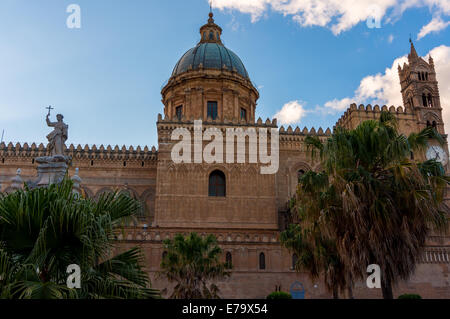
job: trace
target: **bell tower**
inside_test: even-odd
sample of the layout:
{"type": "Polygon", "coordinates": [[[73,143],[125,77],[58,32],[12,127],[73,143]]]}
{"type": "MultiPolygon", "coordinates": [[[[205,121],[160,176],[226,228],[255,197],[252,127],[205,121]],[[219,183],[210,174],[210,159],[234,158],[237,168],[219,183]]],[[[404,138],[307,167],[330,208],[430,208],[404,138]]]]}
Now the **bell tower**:
{"type": "Polygon", "coordinates": [[[419,57],[411,39],[410,40],[411,48],[408,57],[408,64],[405,62],[402,68],[399,64],[398,69],[400,80],[402,97],[404,106],[412,110],[416,114],[418,123],[417,123],[421,129],[428,126],[432,126],[436,128],[440,134],[445,134],[440,101],[438,85],[433,58],[430,56],[427,63],[423,58],[419,57]]]}

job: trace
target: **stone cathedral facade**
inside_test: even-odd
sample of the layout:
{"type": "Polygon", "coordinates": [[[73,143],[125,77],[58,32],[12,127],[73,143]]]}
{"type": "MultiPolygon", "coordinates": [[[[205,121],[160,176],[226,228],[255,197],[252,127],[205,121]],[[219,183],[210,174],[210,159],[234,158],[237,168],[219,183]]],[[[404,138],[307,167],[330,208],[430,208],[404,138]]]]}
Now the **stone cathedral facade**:
{"type": "MultiPolygon", "coordinates": [[[[276,119],[264,121],[255,117],[259,93],[253,84],[240,58],[221,42],[222,29],[215,23],[211,12],[208,22],[200,28],[200,42],[183,55],[173,70],[172,76],[162,89],[163,115],[159,115],[156,125],[158,136],[158,147],[67,146],[64,153],[72,159],[69,176],[79,175],[83,196],[96,198],[105,192],[126,192],[143,203],[143,208],[138,223],[128,226],[118,240],[121,247],[141,246],[146,254],[146,266],[155,288],[166,288],[168,283],[156,277],[163,252],[162,241],[179,233],[186,234],[193,231],[202,234],[215,234],[224,252],[224,259],[231,261],[233,268],[232,276],[219,284],[223,298],[264,298],[278,286],[286,292],[295,281],[303,283],[306,298],[330,298],[321,281],[311,282],[305,274],[293,271],[294,256],[280,245],[279,236],[284,227],[288,200],[295,193],[299,175],[309,170],[321,170],[320,163],[312,161],[303,144],[304,138],[311,134],[325,140],[331,133],[330,129],[306,129],[278,127],[276,119]],[[202,120],[204,129],[214,127],[224,132],[228,128],[278,129],[279,138],[279,168],[277,174],[260,174],[260,164],[240,163],[174,163],[170,152],[176,142],[170,138],[176,128],[185,128],[193,132],[194,120],[202,120]]],[[[398,119],[400,130],[405,134],[417,132],[427,126],[433,126],[445,136],[442,109],[440,102],[436,72],[432,58],[427,61],[419,57],[412,43],[408,62],[398,68],[404,105],[398,107],[351,105],[336,124],[351,129],[365,120],[378,118],[382,109],[394,113],[398,119]]],[[[426,297],[450,298],[450,237],[430,236],[415,275],[407,282],[394,289],[394,294],[414,292],[426,297]]],[[[45,145],[1,143],[0,148],[0,191],[9,192],[21,186],[22,182],[35,179],[37,165],[34,159],[49,153],[45,145]]],[[[357,283],[354,292],[355,297],[381,297],[381,290],[367,288],[364,283],[357,283]]],[[[448,148],[445,144],[441,160],[448,171],[448,148]]],[[[417,159],[423,159],[428,155],[414,154],[417,159]]]]}

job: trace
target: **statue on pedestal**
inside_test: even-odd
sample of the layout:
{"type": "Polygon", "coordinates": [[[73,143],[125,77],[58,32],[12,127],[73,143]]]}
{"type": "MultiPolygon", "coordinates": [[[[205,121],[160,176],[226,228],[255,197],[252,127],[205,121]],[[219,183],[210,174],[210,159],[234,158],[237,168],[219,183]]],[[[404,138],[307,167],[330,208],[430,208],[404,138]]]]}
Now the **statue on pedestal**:
{"type": "Polygon", "coordinates": [[[36,162],[39,164],[37,168],[38,172],[38,180],[34,183],[39,187],[40,187],[55,183],[58,183],[62,181],[67,172],[69,161],[70,163],[70,158],[64,155],[64,150],[65,142],[68,137],[68,125],[63,122],[63,115],[59,114],[57,116],[57,122],[52,122],[49,120],[50,112],[53,108],[49,105],[46,118],[47,126],[55,128],[50,134],[46,135],[49,142],[48,147],[51,156],[47,156],[36,158],[36,162]]]}
{"type": "Polygon", "coordinates": [[[48,145],[51,156],[59,155],[63,155],[65,142],[68,137],[68,125],[63,122],[63,115],[59,114],[56,117],[58,122],[51,122],[49,119],[51,107],[48,107],[49,111],[46,117],[46,122],[49,127],[54,127],[54,130],[49,134],[47,136],[49,143],[48,145]]]}

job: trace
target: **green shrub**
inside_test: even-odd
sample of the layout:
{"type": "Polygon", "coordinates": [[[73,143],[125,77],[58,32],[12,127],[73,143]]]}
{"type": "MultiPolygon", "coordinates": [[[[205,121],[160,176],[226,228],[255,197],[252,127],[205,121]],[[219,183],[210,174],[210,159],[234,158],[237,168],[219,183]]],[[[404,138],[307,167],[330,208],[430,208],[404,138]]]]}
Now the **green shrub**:
{"type": "Polygon", "coordinates": [[[292,299],[292,298],[291,294],[286,292],[280,291],[275,291],[277,292],[273,292],[267,296],[267,299],[292,299]]]}
{"type": "Polygon", "coordinates": [[[399,296],[398,299],[422,299],[422,297],[420,295],[416,294],[403,294],[399,296]]]}

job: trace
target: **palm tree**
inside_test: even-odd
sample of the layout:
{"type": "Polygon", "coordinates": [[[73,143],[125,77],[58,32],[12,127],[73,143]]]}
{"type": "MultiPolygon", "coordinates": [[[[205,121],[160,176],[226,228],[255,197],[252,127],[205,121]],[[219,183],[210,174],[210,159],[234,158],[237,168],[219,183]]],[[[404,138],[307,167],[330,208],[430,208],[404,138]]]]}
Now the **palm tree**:
{"type": "Polygon", "coordinates": [[[224,279],[230,275],[229,266],[227,262],[221,262],[220,258],[222,254],[222,250],[218,245],[215,236],[209,235],[204,238],[195,233],[191,233],[185,238],[182,234],[177,234],[172,241],[171,239],[164,240],[164,247],[166,250],[161,263],[161,269],[160,276],[165,276],[169,282],[177,283],[170,298],[175,299],[214,299],[219,298],[219,288],[212,281],[224,279]]]}
{"type": "Polygon", "coordinates": [[[392,287],[401,280],[407,280],[414,271],[418,259],[422,252],[427,237],[433,229],[440,231],[447,231],[447,215],[448,209],[443,203],[444,193],[450,181],[441,164],[433,160],[422,162],[411,160],[412,152],[422,153],[431,138],[443,143],[442,137],[431,127],[407,137],[398,132],[396,119],[391,113],[382,112],[379,121],[370,120],[362,123],[354,130],[348,130],[338,127],[330,138],[323,142],[314,137],[308,137],[304,140],[313,157],[319,155],[325,168],[324,172],[318,173],[311,172],[302,178],[297,196],[297,208],[301,222],[308,225],[315,224],[324,236],[335,243],[337,252],[349,277],[356,279],[363,279],[367,276],[366,267],[370,264],[377,264],[381,266],[382,292],[384,298],[393,298],[392,287]],[[310,183],[318,180],[323,182],[319,183],[310,183]]]}
{"type": "Polygon", "coordinates": [[[298,195],[293,197],[290,204],[290,214],[293,218],[294,223],[290,224],[287,230],[281,233],[280,239],[282,244],[287,248],[295,253],[298,257],[295,266],[295,271],[306,271],[313,282],[323,274],[325,287],[333,294],[333,298],[339,299],[339,291],[351,290],[352,281],[337,251],[336,243],[327,236],[320,227],[320,221],[314,213],[320,211],[320,192],[327,184],[326,175],[322,174],[312,174],[312,172],[308,172],[300,178],[300,182],[303,187],[299,188],[298,195]]]}
{"type": "Polygon", "coordinates": [[[72,192],[72,181],[66,179],[60,184],[56,184],[43,188],[21,190],[8,195],[0,193],[0,298],[154,298],[159,296],[159,292],[149,287],[148,274],[142,269],[143,255],[139,248],[134,248],[113,256],[112,252],[115,248],[114,238],[119,226],[128,221],[139,209],[139,203],[125,195],[105,194],[97,201],[81,198],[72,192]],[[81,289],[71,289],[67,288],[67,266],[77,264],[81,270],[81,289]]]}

